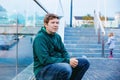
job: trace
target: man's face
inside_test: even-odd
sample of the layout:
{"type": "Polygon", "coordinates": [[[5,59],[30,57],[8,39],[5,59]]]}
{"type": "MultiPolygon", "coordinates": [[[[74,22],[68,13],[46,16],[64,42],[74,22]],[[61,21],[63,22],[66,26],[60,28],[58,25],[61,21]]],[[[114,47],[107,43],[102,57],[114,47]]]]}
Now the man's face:
{"type": "Polygon", "coordinates": [[[59,24],[59,20],[57,18],[53,18],[55,19],[49,20],[48,24],[45,24],[46,30],[48,34],[54,34],[58,29],[59,24]]]}

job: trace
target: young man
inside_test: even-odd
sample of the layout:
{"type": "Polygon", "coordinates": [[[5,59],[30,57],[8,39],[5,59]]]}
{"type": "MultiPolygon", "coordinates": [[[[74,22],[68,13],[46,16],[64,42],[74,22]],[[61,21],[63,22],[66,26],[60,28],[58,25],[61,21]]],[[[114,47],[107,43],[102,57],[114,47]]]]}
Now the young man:
{"type": "Polygon", "coordinates": [[[83,76],[89,67],[89,63],[86,59],[80,58],[70,58],[70,57],[63,44],[61,38],[56,32],[58,30],[59,24],[59,17],[57,15],[53,14],[47,14],[44,19],[44,27],[41,28],[41,29],[36,36],[33,43],[33,47],[34,63],[34,71],[36,78],[36,80],[81,80],[83,76]]]}

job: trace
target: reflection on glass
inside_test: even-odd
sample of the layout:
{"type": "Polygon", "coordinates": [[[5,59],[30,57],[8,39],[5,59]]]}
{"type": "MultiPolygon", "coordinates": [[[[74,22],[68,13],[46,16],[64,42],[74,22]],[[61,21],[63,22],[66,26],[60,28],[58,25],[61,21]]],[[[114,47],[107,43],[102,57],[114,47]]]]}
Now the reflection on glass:
{"type": "MultiPolygon", "coordinates": [[[[11,12],[10,14],[7,10],[7,9],[0,5],[0,69],[1,73],[0,75],[0,80],[11,80],[27,67],[29,65],[33,62],[32,43],[35,35],[40,29],[42,25],[43,27],[43,20],[44,16],[46,13],[33,1],[27,1],[26,5],[24,5],[23,12],[20,12],[19,8],[15,7],[14,8],[11,12]],[[28,6],[33,6],[33,9],[25,8],[26,7],[30,7],[28,6]],[[29,5],[30,4],[32,5],[29,5]]],[[[20,1],[21,6],[23,6],[22,3],[24,2],[20,1]]],[[[12,3],[12,2],[13,1],[9,2],[12,3]]],[[[13,6],[8,6],[11,7],[13,6]]]]}

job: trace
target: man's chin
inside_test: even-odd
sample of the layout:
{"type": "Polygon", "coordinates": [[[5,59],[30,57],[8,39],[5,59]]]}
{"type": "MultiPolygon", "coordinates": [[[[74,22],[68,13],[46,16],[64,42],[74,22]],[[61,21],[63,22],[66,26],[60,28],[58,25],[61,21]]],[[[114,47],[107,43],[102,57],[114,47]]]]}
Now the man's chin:
{"type": "Polygon", "coordinates": [[[58,30],[54,30],[53,33],[56,33],[57,31],[58,30]]]}

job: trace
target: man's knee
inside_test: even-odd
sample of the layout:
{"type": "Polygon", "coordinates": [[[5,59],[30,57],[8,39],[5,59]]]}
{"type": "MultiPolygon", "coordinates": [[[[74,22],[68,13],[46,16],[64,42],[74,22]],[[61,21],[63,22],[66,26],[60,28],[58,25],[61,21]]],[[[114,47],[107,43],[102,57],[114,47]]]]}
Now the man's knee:
{"type": "Polygon", "coordinates": [[[72,70],[71,66],[67,63],[58,63],[58,64],[62,71],[70,73],[72,72],[72,70]]]}
{"type": "MultiPolygon", "coordinates": [[[[59,75],[60,77],[65,79],[69,79],[72,73],[72,69],[70,65],[67,63],[58,63],[60,70],[59,75]]],[[[63,80],[63,79],[62,78],[62,80],[63,80]]]]}
{"type": "Polygon", "coordinates": [[[90,64],[88,60],[84,58],[78,58],[78,65],[82,66],[86,66],[84,67],[89,68],[90,64]]]}

